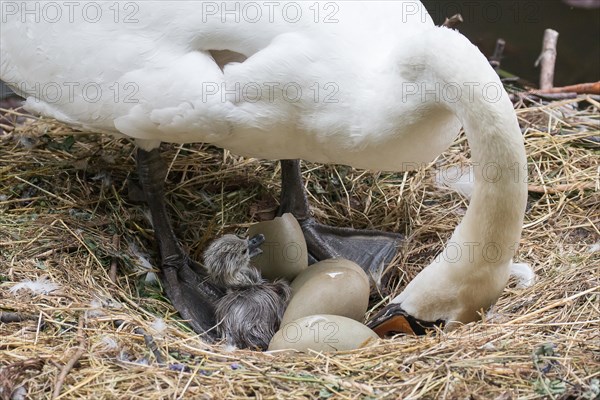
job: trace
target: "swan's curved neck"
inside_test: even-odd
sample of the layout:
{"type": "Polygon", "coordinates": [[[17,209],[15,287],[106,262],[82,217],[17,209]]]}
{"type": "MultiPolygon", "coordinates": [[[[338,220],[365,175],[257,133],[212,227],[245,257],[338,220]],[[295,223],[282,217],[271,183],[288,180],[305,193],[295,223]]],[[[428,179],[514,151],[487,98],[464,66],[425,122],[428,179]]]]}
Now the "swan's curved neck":
{"type": "Polygon", "coordinates": [[[473,258],[488,265],[506,264],[512,257],[520,239],[527,196],[527,165],[522,135],[511,103],[498,81],[501,96],[494,102],[484,95],[476,95],[466,104],[458,105],[458,113],[463,123],[472,154],[474,189],[470,203],[465,216],[452,238],[460,245],[473,249],[473,258]]]}
{"type": "MultiPolygon", "coordinates": [[[[420,47],[424,45],[409,62],[409,70],[405,59],[401,66],[405,75],[412,72],[415,79],[436,83],[441,91],[441,102],[443,106],[453,111],[463,124],[472,154],[474,190],[467,212],[446,247],[447,257],[456,250],[460,251],[460,266],[508,266],[520,239],[527,197],[527,166],[523,139],[512,104],[497,75],[480,51],[461,35],[444,28],[436,28],[419,38],[420,47]],[[415,69],[415,63],[422,63],[421,67],[415,69]]],[[[414,46],[410,51],[415,54],[414,46]]]]}

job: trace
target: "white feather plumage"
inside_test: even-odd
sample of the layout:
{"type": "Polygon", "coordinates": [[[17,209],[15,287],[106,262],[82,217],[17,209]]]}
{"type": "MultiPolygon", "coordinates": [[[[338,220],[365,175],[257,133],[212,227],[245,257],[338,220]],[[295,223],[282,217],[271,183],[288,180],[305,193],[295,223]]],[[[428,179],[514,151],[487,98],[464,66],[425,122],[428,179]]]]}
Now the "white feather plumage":
{"type": "Polygon", "coordinates": [[[40,294],[47,295],[61,288],[58,283],[52,282],[48,276],[40,276],[35,281],[31,280],[24,280],[12,286],[8,291],[14,294],[23,289],[29,290],[35,294],[40,294]]]}
{"type": "MultiPolygon", "coordinates": [[[[129,136],[147,151],[162,142],[208,142],[246,156],[274,159],[299,158],[322,163],[341,163],[361,168],[398,171],[410,170],[430,162],[451,144],[463,124],[472,152],[474,182],[469,208],[443,252],[393,300],[418,319],[468,322],[478,318],[478,311],[494,303],[508,280],[514,251],[519,242],[527,195],[525,147],[513,108],[496,73],[476,47],[457,32],[435,26],[421,4],[414,1],[372,2],[335,2],[337,23],[314,22],[312,2],[276,2],[281,6],[296,4],[306,17],[293,24],[280,17],[264,22],[233,21],[201,12],[208,2],[156,2],[138,2],[137,24],[116,23],[108,17],[95,23],[61,21],[45,24],[7,14],[0,28],[0,76],[27,98],[26,108],[95,132],[129,136]],[[79,92],[50,101],[49,95],[35,90],[36,83],[53,83],[63,86],[68,82],[95,84],[104,96],[93,103],[79,92]],[[230,50],[248,58],[243,62],[218,66],[210,50],[230,50]],[[484,167],[492,162],[501,176],[491,182],[484,174],[484,167]],[[277,87],[267,96],[249,98],[268,83],[277,87]],[[224,89],[249,88],[247,95],[227,96],[224,89]],[[134,84],[136,102],[126,102],[127,84],[134,84]],[[303,95],[291,102],[288,87],[302,88],[303,95]],[[481,251],[490,244],[497,247],[498,257],[490,257],[481,251]],[[114,99],[112,87],[122,90],[114,99]],[[459,251],[459,258],[451,257],[453,249],[459,251]]],[[[114,2],[97,2],[108,16],[114,2]]]]}

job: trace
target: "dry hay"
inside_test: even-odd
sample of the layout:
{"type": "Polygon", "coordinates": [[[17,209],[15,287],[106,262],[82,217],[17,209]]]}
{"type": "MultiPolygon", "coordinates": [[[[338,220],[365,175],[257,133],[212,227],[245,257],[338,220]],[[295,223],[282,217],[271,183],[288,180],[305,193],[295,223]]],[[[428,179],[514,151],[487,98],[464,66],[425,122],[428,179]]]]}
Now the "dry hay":
{"type": "MultiPolygon", "coordinates": [[[[58,398],[115,399],[237,398],[460,398],[489,399],[532,398],[591,399],[598,394],[600,375],[600,266],[599,125],[598,102],[580,99],[519,108],[518,112],[529,155],[530,193],[522,241],[515,260],[532,264],[538,276],[535,286],[522,290],[512,281],[495,307],[481,322],[469,324],[449,333],[435,332],[425,337],[396,337],[361,350],[336,354],[272,355],[248,351],[234,351],[203,343],[178,317],[148,273],[138,255],[157,260],[144,205],[130,200],[135,173],[134,148],[129,142],[104,136],[82,135],[51,120],[21,118],[15,129],[5,120],[0,145],[0,311],[24,313],[32,319],[16,323],[0,323],[0,377],[0,399],[19,384],[31,399],[50,398],[62,371],[64,382],[58,398]],[[14,294],[9,291],[16,282],[45,276],[61,288],[45,295],[22,290],[14,294]],[[166,321],[166,330],[156,329],[156,318],[166,321]],[[144,331],[154,336],[154,344],[144,342],[144,331]],[[116,284],[110,279],[117,267],[116,284]]],[[[345,167],[304,164],[304,173],[316,217],[325,223],[401,232],[409,238],[395,263],[389,268],[387,289],[374,294],[371,312],[387,302],[439,252],[466,209],[467,201],[455,192],[437,187],[434,176],[440,166],[462,165],[470,158],[464,137],[433,163],[415,172],[398,174],[358,171],[345,167]]],[[[277,163],[235,157],[228,152],[202,145],[166,146],[164,154],[169,163],[168,194],[178,235],[197,259],[209,240],[228,231],[243,234],[249,223],[273,217],[280,185],[277,163]]]]}

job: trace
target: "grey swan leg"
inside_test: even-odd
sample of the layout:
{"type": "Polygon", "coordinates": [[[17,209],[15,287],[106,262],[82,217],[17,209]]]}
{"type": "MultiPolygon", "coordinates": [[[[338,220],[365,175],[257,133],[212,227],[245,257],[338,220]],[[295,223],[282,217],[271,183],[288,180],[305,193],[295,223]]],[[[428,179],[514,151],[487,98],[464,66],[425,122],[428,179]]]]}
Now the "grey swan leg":
{"type": "Polygon", "coordinates": [[[302,227],[307,244],[310,263],[330,258],[341,257],[354,261],[364,269],[368,275],[377,276],[395,255],[402,236],[397,234],[370,230],[358,230],[349,228],[333,227],[317,223],[310,214],[310,210],[301,175],[299,160],[281,160],[282,178],[282,190],[278,215],[289,212],[293,214],[302,227]]]}
{"type": "Polygon", "coordinates": [[[202,334],[208,339],[216,338],[215,322],[215,303],[222,295],[220,289],[208,283],[201,267],[190,259],[180,246],[174,233],[167,211],[164,194],[164,181],[166,174],[166,168],[158,149],[147,151],[138,148],[137,157],[137,165],[140,182],[151,214],[155,237],[159,248],[161,259],[161,271],[160,275],[166,294],[182,317],[187,320],[196,333],[202,334]]]}

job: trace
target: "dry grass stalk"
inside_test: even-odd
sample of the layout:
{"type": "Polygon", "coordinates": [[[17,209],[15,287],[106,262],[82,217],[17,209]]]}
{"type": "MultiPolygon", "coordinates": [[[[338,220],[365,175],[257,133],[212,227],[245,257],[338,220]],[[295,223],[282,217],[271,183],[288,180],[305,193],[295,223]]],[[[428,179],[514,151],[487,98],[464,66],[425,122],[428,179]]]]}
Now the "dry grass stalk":
{"type": "Polygon", "coordinates": [[[60,393],[66,377],[86,351],[86,343],[83,331],[84,325],[84,318],[80,316],[77,333],[77,337],[78,345],[75,347],[76,351],[66,364],[63,366],[56,382],[52,396],[52,399],[57,399],[63,397],[60,393]]]}

